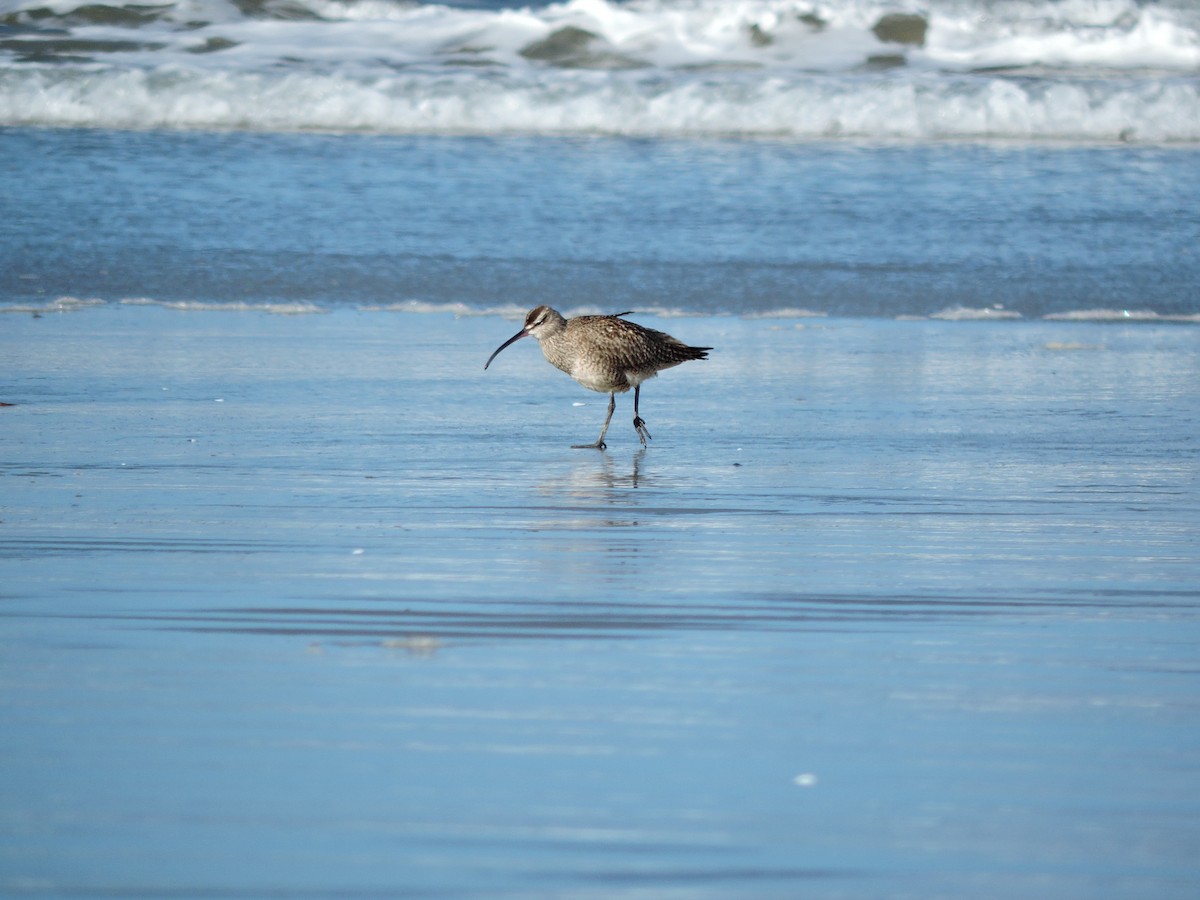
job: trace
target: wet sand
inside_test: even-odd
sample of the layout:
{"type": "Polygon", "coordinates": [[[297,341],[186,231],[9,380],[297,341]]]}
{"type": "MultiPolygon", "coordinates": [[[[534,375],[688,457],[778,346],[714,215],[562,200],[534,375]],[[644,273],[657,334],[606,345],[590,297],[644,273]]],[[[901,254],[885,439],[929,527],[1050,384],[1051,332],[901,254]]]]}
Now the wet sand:
{"type": "Polygon", "coordinates": [[[643,452],[631,428],[632,397],[619,397],[607,453],[568,449],[596,435],[607,403],[547,365],[531,341],[510,348],[484,373],[483,360],[516,326],[502,318],[355,312],[292,316],[111,306],[64,315],[0,317],[0,459],[0,717],[0,891],[8,895],[691,897],[1192,897],[1200,884],[1200,624],[1200,346],[1190,325],[638,317],[714,353],[646,383],[641,406],[654,440],[643,452]]]}

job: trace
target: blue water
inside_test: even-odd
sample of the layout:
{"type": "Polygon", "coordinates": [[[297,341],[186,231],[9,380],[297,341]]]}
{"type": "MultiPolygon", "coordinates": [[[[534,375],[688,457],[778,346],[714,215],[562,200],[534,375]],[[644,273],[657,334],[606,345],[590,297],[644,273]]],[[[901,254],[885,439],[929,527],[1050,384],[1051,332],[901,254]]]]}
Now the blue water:
{"type": "Polygon", "coordinates": [[[0,128],[0,795],[0,893],[13,896],[454,897],[1189,898],[1200,890],[1200,606],[1199,151],[1186,147],[219,133],[0,128]],[[527,307],[546,301],[564,309],[638,310],[632,318],[714,351],[643,385],[640,410],[655,438],[641,450],[622,395],[604,453],[569,449],[596,436],[607,403],[548,365],[528,340],[482,367],[527,307]]]}
{"type": "Polygon", "coordinates": [[[606,404],[546,364],[531,341],[515,345],[484,372],[483,359],[514,327],[497,316],[336,311],[302,316],[113,305],[61,314],[4,315],[1,344],[0,487],[0,891],[11,896],[883,897],[1191,898],[1200,884],[1197,763],[1200,656],[1200,348],[1190,325],[642,317],[714,352],[643,385],[641,408],[655,439],[642,451],[621,396],[605,453],[568,449],[594,437],[606,404]]]}
{"type": "Polygon", "coordinates": [[[0,163],[7,186],[0,202],[0,304],[43,305],[64,298],[204,303],[310,303],[322,308],[379,306],[401,302],[519,310],[545,301],[565,307],[746,314],[801,310],[848,316],[925,316],[959,308],[1010,312],[1030,317],[1098,310],[1193,316],[1200,313],[1200,179],[1200,153],[1192,148],[946,144],[875,145],[819,143],[229,134],[7,129],[0,131],[0,163]]]}

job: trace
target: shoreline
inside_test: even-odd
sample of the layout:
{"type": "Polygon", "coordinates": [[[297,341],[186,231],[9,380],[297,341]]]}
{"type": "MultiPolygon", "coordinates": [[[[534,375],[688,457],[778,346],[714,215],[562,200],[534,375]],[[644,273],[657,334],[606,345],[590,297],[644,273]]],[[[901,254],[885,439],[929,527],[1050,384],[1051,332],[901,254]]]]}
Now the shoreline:
{"type": "MultiPolygon", "coordinates": [[[[300,301],[263,302],[177,301],[130,298],[113,301],[94,298],[61,297],[42,305],[13,302],[0,305],[0,314],[41,316],[57,313],[70,313],[127,307],[150,307],[179,312],[257,313],[286,316],[324,315],[343,312],[358,313],[397,313],[419,315],[451,315],[455,318],[476,317],[499,317],[510,320],[520,320],[529,308],[516,305],[476,307],[463,303],[437,303],[413,300],[382,304],[343,306],[300,301]]],[[[1200,312],[1173,314],[1144,309],[1088,309],[1051,313],[1036,317],[1029,317],[1007,309],[950,307],[930,315],[853,316],[806,309],[784,309],[738,313],[719,313],[652,306],[635,310],[633,314],[663,319],[684,318],[703,318],[777,321],[815,319],[820,320],[922,322],[934,321],[989,322],[1044,322],[1180,324],[1200,324],[1200,312]]],[[[566,316],[604,314],[608,311],[592,306],[564,306],[561,310],[566,316]]]]}

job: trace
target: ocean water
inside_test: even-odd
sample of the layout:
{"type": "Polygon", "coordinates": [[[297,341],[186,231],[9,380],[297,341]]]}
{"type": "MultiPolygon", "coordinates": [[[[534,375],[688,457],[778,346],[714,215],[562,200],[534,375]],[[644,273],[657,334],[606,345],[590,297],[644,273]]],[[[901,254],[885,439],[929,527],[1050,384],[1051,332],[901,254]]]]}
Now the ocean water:
{"type": "Polygon", "coordinates": [[[1189,898],[1200,888],[1200,138],[1197,7],[1185,2],[936,0],[925,3],[656,2],[539,4],[201,0],[138,6],[0,1],[0,895],[40,897],[1189,898]],[[616,313],[715,350],[644,385],[640,406],[654,439],[642,450],[621,395],[605,452],[569,449],[597,435],[607,402],[550,367],[529,340],[482,366],[531,305],[616,313]]]}
{"type": "Polygon", "coordinates": [[[1200,312],[1200,154],[1195,147],[926,143],[879,146],[861,143],[534,137],[482,137],[98,131],[14,128],[0,131],[0,161],[7,187],[0,205],[0,306],[35,309],[82,302],[273,306],[298,310],[405,308],[519,314],[542,302],[571,311],[655,311],[668,314],[1015,317],[1176,318],[1194,322],[1200,312]]]}
{"type": "Polygon", "coordinates": [[[395,307],[517,314],[541,301],[576,310],[636,309],[671,314],[1145,318],[1194,319],[1199,310],[1200,14],[1192,3],[1099,0],[1029,3],[946,0],[924,4],[579,0],[551,5],[305,0],[238,4],[212,0],[121,7],[3,0],[0,11],[0,307],[131,302],[314,309],[395,307]]]}

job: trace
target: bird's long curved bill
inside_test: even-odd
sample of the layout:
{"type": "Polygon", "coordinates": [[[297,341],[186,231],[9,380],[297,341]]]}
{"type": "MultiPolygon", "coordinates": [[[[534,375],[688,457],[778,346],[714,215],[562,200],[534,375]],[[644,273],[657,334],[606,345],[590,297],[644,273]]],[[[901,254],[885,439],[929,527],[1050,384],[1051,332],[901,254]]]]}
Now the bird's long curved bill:
{"type": "Polygon", "coordinates": [[[492,353],[484,367],[486,371],[490,364],[500,352],[518,340],[529,335],[523,328],[522,330],[502,344],[492,353]]]}

